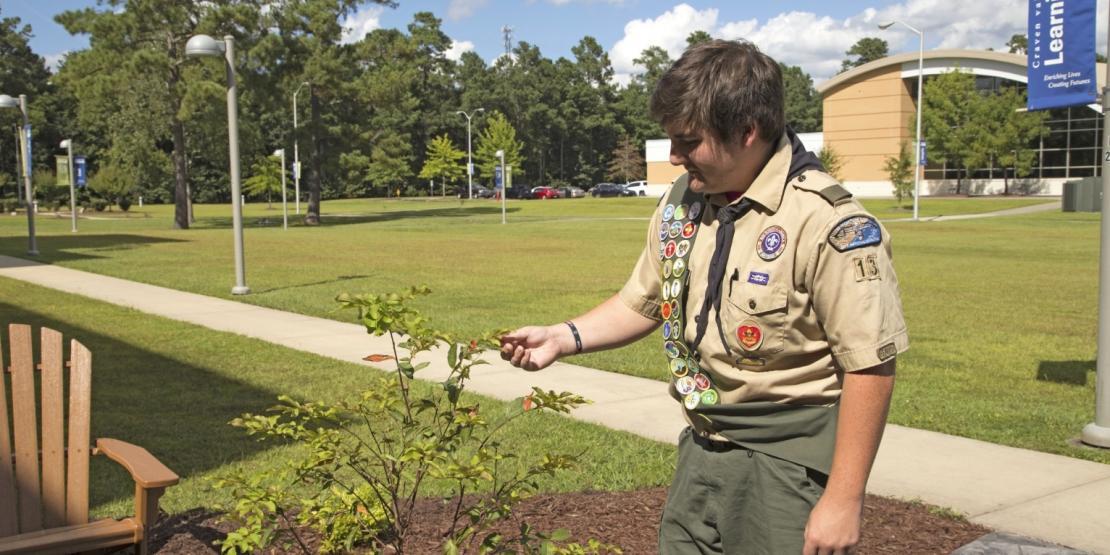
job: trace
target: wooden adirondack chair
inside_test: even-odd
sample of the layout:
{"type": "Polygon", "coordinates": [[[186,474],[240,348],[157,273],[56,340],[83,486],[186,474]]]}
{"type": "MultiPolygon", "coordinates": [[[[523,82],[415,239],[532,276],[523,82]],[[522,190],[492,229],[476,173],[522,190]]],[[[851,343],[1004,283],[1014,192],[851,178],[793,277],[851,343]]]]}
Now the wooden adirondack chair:
{"type": "Polygon", "coordinates": [[[59,332],[44,327],[41,331],[41,357],[39,365],[34,364],[31,326],[12,324],[10,328],[10,367],[5,367],[0,348],[0,368],[10,374],[11,400],[10,406],[5,373],[0,371],[0,444],[0,498],[0,554],[28,553],[41,554],[86,552],[108,552],[135,545],[138,553],[147,554],[150,531],[158,512],[158,501],[166,487],[178,483],[178,476],[142,448],[115,439],[98,439],[91,455],[104,455],[125,467],[135,480],[135,516],[119,520],[108,519],[88,522],[88,473],[90,449],[91,353],[79,342],[71,339],[69,372],[68,448],[65,443],[63,407],[63,339],[59,332]],[[41,372],[41,435],[36,413],[35,370],[41,372]],[[14,443],[8,433],[14,428],[14,443]],[[9,424],[9,405],[12,409],[9,424]]]}

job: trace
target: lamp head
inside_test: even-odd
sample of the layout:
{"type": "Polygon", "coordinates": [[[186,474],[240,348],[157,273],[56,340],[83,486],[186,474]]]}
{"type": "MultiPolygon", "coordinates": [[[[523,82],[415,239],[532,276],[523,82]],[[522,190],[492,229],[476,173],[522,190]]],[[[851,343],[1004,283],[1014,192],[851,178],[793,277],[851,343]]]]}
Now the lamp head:
{"type": "Polygon", "coordinates": [[[495,154],[497,157],[503,160],[504,156],[504,151],[502,150],[498,150],[495,154]]]}
{"type": "Polygon", "coordinates": [[[878,29],[885,30],[896,24],[896,22],[895,21],[889,21],[881,23],[878,25],[878,29]]]}
{"type": "Polygon", "coordinates": [[[482,112],[484,111],[484,108],[477,108],[475,111],[475,113],[482,112]]]}
{"type": "Polygon", "coordinates": [[[185,48],[185,56],[190,57],[210,56],[223,57],[226,47],[224,43],[213,38],[207,35],[195,35],[187,41],[185,48]]]}
{"type": "Polygon", "coordinates": [[[18,108],[19,106],[18,100],[6,94],[0,94],[0,108],[18,108]]]}
{"type": "Polygon", "coordinates": [[[279,157],[284,155],[284,149],[278,149],[273,152],[272,156],[279,157]]]}
{"type": "Polygon", "coordinates": [[[69,148],[71,144],[71,140],[67,139],[64,140],[59,143],[59,148],[63,149],[67,149],[69,148]]]}

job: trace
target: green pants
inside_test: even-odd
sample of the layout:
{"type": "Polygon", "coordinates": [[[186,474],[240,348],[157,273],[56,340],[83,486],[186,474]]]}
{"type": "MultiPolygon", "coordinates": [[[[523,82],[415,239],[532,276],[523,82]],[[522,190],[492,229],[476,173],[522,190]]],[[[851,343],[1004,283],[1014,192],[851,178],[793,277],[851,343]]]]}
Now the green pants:
{"type": "Polygon", "coordinates": [[[670,487],[660,526],[659,551],[661,555],[712,554],[750,554],[793,555],[802,553],[805,527],[810,512],[824,490],[825,475],[800,465],[737,446],[705,440],[687,428],[681,433],[675,477],[670,487]]]}

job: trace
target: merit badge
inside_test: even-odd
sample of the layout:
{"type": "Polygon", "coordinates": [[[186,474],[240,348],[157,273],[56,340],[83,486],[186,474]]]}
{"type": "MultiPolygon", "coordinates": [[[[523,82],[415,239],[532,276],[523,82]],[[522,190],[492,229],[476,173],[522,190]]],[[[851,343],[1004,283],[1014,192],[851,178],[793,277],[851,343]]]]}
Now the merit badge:
{"type": "Polygon", "coordinates": [[[668,282],[664,282],[662,286],[662,296],[665,301],[670,300],[671,296],[671,290],[668,282]]]}
{"type": "Polygon", "coordinates": [[[672,359],[670,363],[670,368],[673,375],[677,378],[681,378],[687,375],[688,371],[688,367],[685,360],[681,359],[672,359]]]}
{"type": "Polygon", "coordinates": [[[676,341],[680,338],[681,334],[681,325],[680,321],[676,319],[672,323],[671,331],[672,333],[672,338],[676,340],[676,341]]]}
{"type": "Polygon", "coordinates": [[[760,235],[758,241],[758,253],[761,259],[769,261],[777,258],[783,251],[787,241],[786,232],[781,226],[771,226],[764,230],[760,235]]]}
{"type": "Polygon", "coordinates": [[[678,205],[675,210],[673,216],[675,220],[681,220],[685,218],[687,209],[686,205],[678,205]]]}
{"type": "Polygon", "coordinates": [[[681,234],[682,228],[682,223],[678,221],[674,221],[670,226],[668,234],[670,238],[677,238],[681,234]]]}
{"type": "Polygon", "coordinates": [[[664,302],[661,307],[661,314],[664,320],[671,318],[672,310],[670,302],[664,302]]]}
{"type": "Polygon", "coordinates": [[[674,260],[672,271],[675,278],[681,277],[684,272],[685,268],[685,263],[682,257],[674,260]]]}
{"type": "Polygon", "coordinates": [[[673,267],[673,260],[666,260],[663,265],[663,276],[665,279],[670,277],[673,267]]]}
{"type": "Polygon", "coordinates": [[[689,410],[693,410],[697,408],[701,400],[701,394],[695,391],[689,393],[685,395],[684,400],[684,406],[689,410]]]}
{"type": "Polygon", "coordinates": [[[692,222],[687,222],[683,227],[681,232],[682,238],[688,239],[692,237],[696,231],[696,225],[692,222]]]}
{"type": "Polygon", "coordinates": [[[664,209],[663,214],[663,222],[666,222],[672,219],[675,211],[675,205],[668,204],[664,209]]]}
{"type": "Polygon", "coordinates": [[[700,373],[694,376],[695,384],[696,388],[703,391],[709,389],[711,385],[710,381],[707,375],[703,373],[700,373]]]}
{"type": "Polygon", "coordinates": [[[769,274],[759,272],[751,271],[748,277],[748,282],[758,285],[767,285],[769,282],[769,274]]]}
{"type": "Polygon", "coordinates": [[[843,220],[833,228],[828,237],[828,241],[839,253],[854,249],[881,243],[881,229],[876,220],[869,216],[852,216],[843,220]]]}
{"type": "Polygon", "coordinates": [[[687,358],[686,361],[687,368],[692,372],[697,373],[701,371],[700,367],[697,361],[693,358],[687,358]]]}
{"type": "Polygon", "coordinates": [[[678,393],[684,396],[694,391],[696,387],[694,379],[687,375],[675,381],[675,388],[678,393]]]}
{"type": "Polygon", "coordinates": [[[673,257],[676,251],[676,243],[673,241],[668,241],[665,246],[664,254],[665,253],[665,258],[669,258],[673,257]]]}
{"type": "Polygon", "coordinates": [[[694,202],[690,207],[688,216],[690,220],[694,221],[698,221],[698,217],[700,216],[702,209],[702,202],[694,202]]]}
{"type": "Polygon", "coordinates": [[[669,321],[663,323],[662,332],[664,339],[669,339],[671,332],[671,325],[669,321]]]}
{"type": "Polygon", "coordinates": [[[679,257],[685,257],[688,252],[689,252],[691,245],[689,240],[684,240],[679,242],[677,246],[677,252],[679,257]]]}
{"type": "Polygon", "coordinates": [[[678,349],[674,343],[670,341],[664,342],[664,349],[667,355],[671,358],[678,358],[679,354],[678,349]]]}
{"type": "Polygon", "coordinates": [[[669,230],[668,226],[664,225],[660,228],[659,234],[660,242],[666,241],[667,237],[668,239],[669,230]]]}
{"type": "Polygon", "coordinates": [[[747,319],[737,329],[736,333],[738,341],[743,348],[750,351],[758,349],[761,345],[763,341],[763,332],[756,321],[752,319],[747,319]]]}
{"type": "Polygon", "coordinates": [[[715,405],[718,400],[718,393],[714,390],[708,390],[701,393],[701,403],[705,405],[715,405]]]}
{"type": "Polygon", "coordinates": [[[671,283],[671,297],[678,299],[681,292],[682,285],[680,280],[676,280],[671,283]]]}

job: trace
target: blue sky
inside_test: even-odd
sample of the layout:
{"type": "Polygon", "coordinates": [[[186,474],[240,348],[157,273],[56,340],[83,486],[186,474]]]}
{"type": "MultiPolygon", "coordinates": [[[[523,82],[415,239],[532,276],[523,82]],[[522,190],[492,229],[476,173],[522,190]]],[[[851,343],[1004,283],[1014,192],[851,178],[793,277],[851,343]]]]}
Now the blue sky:
{"type": "MultiPolygon", "coordinates": [[[[689,33],[700,28],[719,38],[747,38],[780,61],[802,67],[819,82],[835,74],[848,47],[863,36],[879,36],[889,41],[892,53],[917,50],[917,36],[898,26],[883,32],[875,27],[880,20],[901,19],[925,32],[927,48],[1001,48],[1012,34],[1025,32],[1027,2],[1022,0],[911,0],[766,1],[734,0],[729,2],[636,0],[399,0],[399,8],[366,7],[348,21],[352,41],[374,28],[405,28],[416,11],[431,11],[443,21],[443,29],[456,43],[452,56],[471,49],[490,62],[503,52],[502,26],[512,27],[514,42],[523,40],[538,46],[548,58],[571,57],[571,48],[585,35],[593,36],[608,51],[619,81],[637,70],[631,61],[647,46],[658,45],[678,56],[689,33]]],[[[85,37],[72,37],[53,21],[53,15],[61,11],[97,5],[96,0],[0,0],[0,16],[17,16],[34,27],[33,49],[51,64],[67,52],[87,46],[85,37]]],[[[1099,0],[1098,43],[1105,53],[1107,0],[1099,0]]]]}

